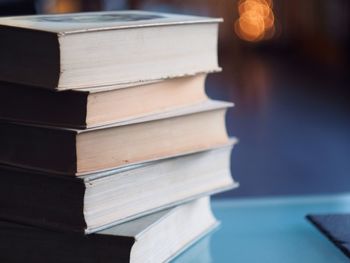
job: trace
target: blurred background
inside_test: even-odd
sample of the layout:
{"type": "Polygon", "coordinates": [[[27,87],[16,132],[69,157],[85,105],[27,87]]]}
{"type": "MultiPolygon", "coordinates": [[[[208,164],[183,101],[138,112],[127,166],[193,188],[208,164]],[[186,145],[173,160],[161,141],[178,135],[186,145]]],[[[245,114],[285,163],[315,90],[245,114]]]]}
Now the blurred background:
{"type": "Polygon", "coordinates": [[[242,185],[238,190],[222,194],[218,197],[241,196],[302,195],[350,192],[350,76],[349,72],[350,0],[296,0],[292,1],[270,0],[197,0],[184,1],[176,0],[38,0],[0,0],[0,15],[11,15],[130,9],[137,9],[220,17],[225,18],[220,27],[219,50],[219,60],[224,72],[209,76],[206,86],[208,94],[213,98],[234,101],[235,107],[227,114],[228,132],[240,138],[240,143],[232,154],[232,172],[235,179],[242,185]]]}

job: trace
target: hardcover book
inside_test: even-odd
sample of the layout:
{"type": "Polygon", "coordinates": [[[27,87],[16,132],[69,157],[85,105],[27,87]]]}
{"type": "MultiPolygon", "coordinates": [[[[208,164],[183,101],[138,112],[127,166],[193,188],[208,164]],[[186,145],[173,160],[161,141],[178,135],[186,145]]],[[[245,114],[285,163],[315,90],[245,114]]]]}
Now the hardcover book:
{"type": "Polygon", "coordinates": [[[122,224],[104,230],[87,236],[77,233],[49,231],[24,225],[18,225],[10,222],[0,221],[0,262],[39,262],[62,263],[80,262],[89,263],[124,263],[146,262],[153,263],[168,262],[205,235],[215,228],[218,224],[210,209],[209,198],[202,198],[186,204],[162,211],[122,224]]]}
{"type": "Polygon", "coordinates": [[[213,18],[139,11],[112,11],[108,12],[99,12],[8,17],[0,18],[0,80],[4,81],[37,86],[57,90],[75,89],[138,82],[190,75],[202,72],[210,72],[219,70],[217,58],[218,23],[223,20],[217,18],[213,18]]]}
{"type": "Polygon", "coordinates": [[[0,177],[2,189],[0,193],[0,219],[52,229],[79,232],[91,233],[128,220],[205,195],[213,194],[239,186],[231,177],[230,166],[231,145],[224,147],[202,152],[150,163],[79,177],[68,177],[58,176],[46,173],[40,173],[12,167],[0,167],[0,177]]]}
{"type": "Polygon", "coordinates": [[[132,86],[128,85],[117,85],[107,86],[99,89],[95,88],[56,92],[45,89],[23,85],[4,82],[0,82],[0,119],[13,121],[65,127],[80,128],[90,128],[141,117],[162,112],[193,105],[203,102],[207,100],[204,84],[206,74],[201,74],[189,77],[185,77],[140,84],[132,86]]]}
{"type": "Polygon", "coordinates": [[[231,102],[207,101],[200,104],[131,120],[91,129],[71,129],[34,125],[28,125],[6,122],[0,122],[0,163],[9,165],[61,174],[82,175],[99,171],[108,170],[128,165],[166,158],[204,150],[227,144],[229,140],[225,125],[225,113],[228,107],[232,106],[231,102]]]}

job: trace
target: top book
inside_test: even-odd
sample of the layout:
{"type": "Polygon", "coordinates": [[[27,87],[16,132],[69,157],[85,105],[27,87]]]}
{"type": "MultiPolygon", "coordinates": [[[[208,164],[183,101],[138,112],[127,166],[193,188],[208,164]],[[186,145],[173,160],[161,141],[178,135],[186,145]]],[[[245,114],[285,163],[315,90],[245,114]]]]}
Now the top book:
{"type": "Polygon", "coordinates": [[[0,19],[0,80],[10,82],[61,90],[97,87],[119,84],[137,83],[146,81],[163,79],[219,70],[217,55],[218,24],[223,19],[139,11],[112,11],[110,12],[96,12],[69,14],[4,17],[0,19]]]}

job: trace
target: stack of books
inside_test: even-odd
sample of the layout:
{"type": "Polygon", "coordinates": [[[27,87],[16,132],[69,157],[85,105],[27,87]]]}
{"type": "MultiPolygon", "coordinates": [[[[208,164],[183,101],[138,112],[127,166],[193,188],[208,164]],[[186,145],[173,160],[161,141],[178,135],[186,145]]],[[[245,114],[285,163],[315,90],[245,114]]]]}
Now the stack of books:
{"type": "Polygon", "coordinates": [[[210,100],[205,93],[204,83],[207,74],[220,70],[217,60],[217,44],[219,19],[138,11],[121,11],[75,14],[7,17],[0,19],[0,164],[1,189],[0,194],[0,261],[5,262],[21,262],[29,259],[38,262],[163,262],[171,259],[215,227],[218,223],[211,211],[209,196],[238,186],[230,175],[230,154],[236,140],[228,137],[225,126],[225,113],[231,103],[210,100]]]}

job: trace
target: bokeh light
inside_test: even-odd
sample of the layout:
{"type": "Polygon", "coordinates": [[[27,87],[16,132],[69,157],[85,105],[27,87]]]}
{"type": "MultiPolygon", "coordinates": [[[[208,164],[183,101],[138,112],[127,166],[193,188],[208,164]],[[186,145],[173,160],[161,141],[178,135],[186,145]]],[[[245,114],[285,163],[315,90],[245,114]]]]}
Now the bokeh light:
{"type": "Polygon", "coordinates": [[[238,8],[239,18],[235,21],[234,28],[236,33],[241,39],[252,42],[255,42],[272,38],[275,32],[275,19],[273,11],[273,0],[240,0],[238,3],[238,8]]]}

